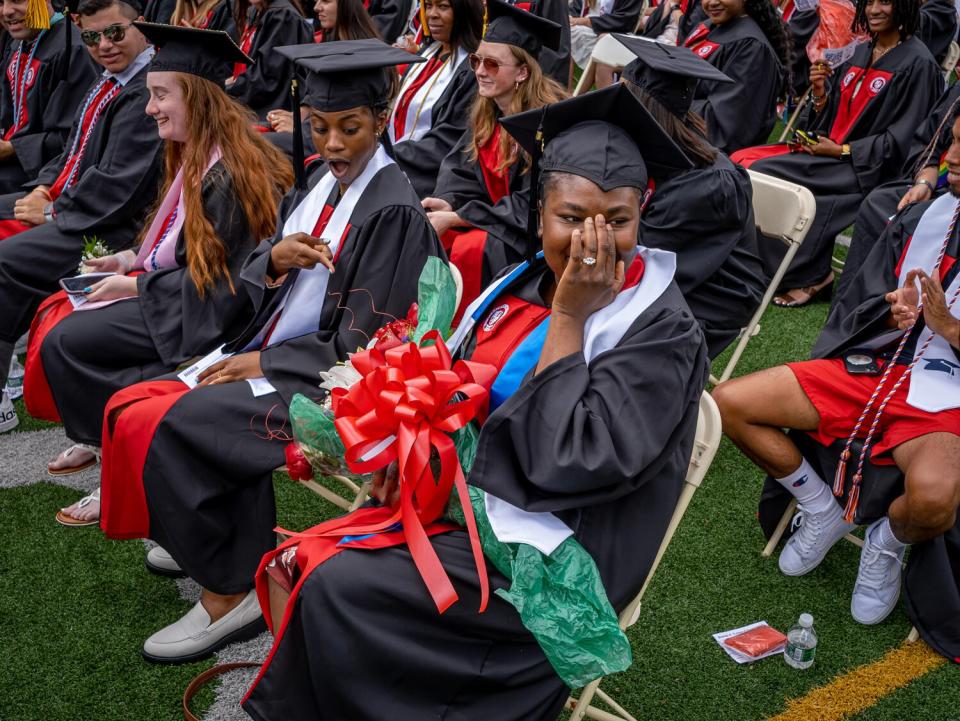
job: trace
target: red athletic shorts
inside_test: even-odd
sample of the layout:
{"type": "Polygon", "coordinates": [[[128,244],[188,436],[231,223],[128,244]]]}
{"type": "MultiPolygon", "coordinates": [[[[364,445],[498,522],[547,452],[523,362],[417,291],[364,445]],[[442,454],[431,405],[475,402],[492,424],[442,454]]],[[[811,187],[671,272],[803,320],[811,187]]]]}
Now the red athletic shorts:
{"type": "MultiPolygon", "coordinates": [[[[808,434],[823,446],[828,446],[838,439],[846,439],[852,431],[862,411],[880,380],[881,375],[856,375],[847,373],[843,359],[825,359],[786,364],[798,379],[803,390],[821,416],[818,429],[808,434]]],[[[881,417],[870,453],[871,461],[881,465],[893,465],[890,451],[902,443],[933,432],[948,432],[960,436],[960,408],[933,413],[912,407],[906,403],[909,387],[909,378],[888,403],[881,417]]],[[[891,373],[884,387],[865,419],[857,437],[866,437],[874,418],[874,412],[907,368],[899,364],[891,373]]]]}

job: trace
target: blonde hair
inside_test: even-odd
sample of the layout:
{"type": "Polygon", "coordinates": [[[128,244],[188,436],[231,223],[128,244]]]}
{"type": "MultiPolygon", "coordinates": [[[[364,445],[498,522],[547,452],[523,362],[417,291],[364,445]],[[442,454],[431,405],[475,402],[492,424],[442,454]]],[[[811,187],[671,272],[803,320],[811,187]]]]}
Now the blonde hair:
{"type": "Polygon", "coordinates": [[[177,0],[175,8],[171,17],[170,24],[176,26],[180,26],[183,20],[192,27],[199,27],[199,22],[206,18],[209,13],[219,4],[220,0],[177,0]]]}

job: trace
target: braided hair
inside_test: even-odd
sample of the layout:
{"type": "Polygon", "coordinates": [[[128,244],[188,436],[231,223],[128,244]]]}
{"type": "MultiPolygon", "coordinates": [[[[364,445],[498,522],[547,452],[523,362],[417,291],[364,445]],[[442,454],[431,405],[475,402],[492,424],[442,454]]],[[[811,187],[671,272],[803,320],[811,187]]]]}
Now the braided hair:
{"type": "MultiPolygon", "coordinates": [[[[793,68],[794,60],[793,38],[789,30],[770,0],[744,0],[744,12],[755,21],[772,46],[782,66],[784,74],[784,81],[781,91],[781,99],[785,99],[792,94],[793,86],[791,69],[793,68]]],[[[910,2],[910,0],[893,0],[897,2],[910,2]]],[[[865,0],[858,0],[863,4],[865,0]]]]}
{"type": "MultiPolygon", "coordinates": [[[[899,30],[901,39],[905,39],[915,34],[919,28],[920,18],[920,0],[891,0],[893,7],[892,22],[899,30]]],[[[857,0],[854,18],[852,24],[852,32],[857,33],[869,33],[869,26],[865,11],[870,0],[857,0]]]]}

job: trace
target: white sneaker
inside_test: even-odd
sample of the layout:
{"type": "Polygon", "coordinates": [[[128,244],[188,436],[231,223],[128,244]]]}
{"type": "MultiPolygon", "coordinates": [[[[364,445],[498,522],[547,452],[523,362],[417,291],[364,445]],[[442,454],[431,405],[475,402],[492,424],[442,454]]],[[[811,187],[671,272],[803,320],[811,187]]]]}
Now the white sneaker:
{"type": "Polygon", "coordinates": [[[832,499],[828,510],[813,512],[801,505],[797,509],[803,513],[802,523],[797,531],[788,540],[779,558],[779,568],[786,576],[799,576],[804,575],[818,566],[832,546],[845,535],[855,528],[855,524],[846,523],[843,519],[843,510],[832,499]]]}
{"type": "Polygon", "coordinates": [[[6,391],[4,391],[0,400],[0,434],[9,431],[17,427],[19,422],[15,408],[6,391]]]}
{"type": "Polygon", "coordinates": [[[145,561],[146,568],[154,574],[176,578],[182,577],[185,575],[178,563],[164,548],[157,546],[149,551],[146,556],[145,561]]]}
{"type": "Polygon", "coordinates": [[[896,552],[884,549],[871,542],[871,532],[883,519],[870,526],[867,530],[856,580],[851,600],[851,614],[856,621],[865,625],[872,625],[882,622],[896,607],[900,595],[902,564],[906,546],[896,552]]]}
{"type": "Polygon", "coordinates": [[[9,398],[14,401],[23,395],[23,383],[25,371],[16,356],[13,356],[7,377],[5,389],[9,398]]]}
{"type": "Polygon", "coordinates": [[[216,622],[211,623],[209,615],[200,601],[181,619],[154,634],[144,642],[142,654],[146,660],[157,663],[180,663],[203,659],[228,644],[251,639],[266,629],[255,590],[251,590],[238,606],[216,622]]]}

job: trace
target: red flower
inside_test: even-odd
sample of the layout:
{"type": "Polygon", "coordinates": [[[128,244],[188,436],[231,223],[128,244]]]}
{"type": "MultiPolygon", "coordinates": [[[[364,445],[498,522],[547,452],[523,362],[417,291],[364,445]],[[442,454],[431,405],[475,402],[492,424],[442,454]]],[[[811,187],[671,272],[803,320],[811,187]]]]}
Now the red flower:
{"type": "Polygon", "coordinates": [[[313,479],[313,469],[299,446],[296,442],[291,442],[285,448],[285,456],[287,469],[288,473],[292,480],[297,481],[305,481],[313,479]]]}
{"type": "Polygon", "coordinates": [[[391,322],[381,328],[375,333],[376,345],[380,350],[385,351],[411,341],[418,322],[418,305],[413,302],[406,317],[391,322]]]}

